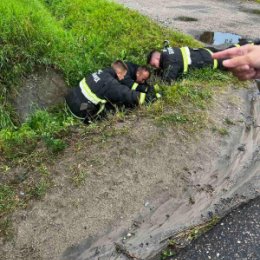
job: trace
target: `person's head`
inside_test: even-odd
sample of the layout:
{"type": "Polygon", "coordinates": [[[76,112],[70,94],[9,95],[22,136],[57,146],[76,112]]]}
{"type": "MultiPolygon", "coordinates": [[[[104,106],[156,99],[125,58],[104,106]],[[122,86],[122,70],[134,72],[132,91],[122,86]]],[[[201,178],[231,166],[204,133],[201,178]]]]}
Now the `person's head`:
{"type": "Polygon", "coordinates": [[[136,74],[136,82],[140,84],[142,84],[146,82],[146,79],[147,81],[150,77],[150,71],[148,67],[146,66],[141,66],[139,67],[138,68],[136,74]]]}
{"type": "Polygon", "coordinates": [[[160,62],[161,56],[161,52],[157,51],[158,50],[155,50],[151,51],[148,55],[147,60],[147,64],[151,65],[153,67],[158,69],[159,67],[160,69],[160,62]]]}
{"type": "Polygon", "coordinates": [[[111,65],[115,72],[119,80],[123,80],[127,72],[127,68],[128,69],[126,64],[121,60],[116,60],[116,61],[111,64],[113,65],[111,65]]]}

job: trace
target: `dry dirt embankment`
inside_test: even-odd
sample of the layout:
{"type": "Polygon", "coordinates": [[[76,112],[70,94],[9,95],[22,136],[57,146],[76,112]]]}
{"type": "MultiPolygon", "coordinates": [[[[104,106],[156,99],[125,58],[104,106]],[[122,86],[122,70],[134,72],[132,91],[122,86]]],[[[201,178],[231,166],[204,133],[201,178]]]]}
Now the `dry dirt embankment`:
{"type": "MultiPolygon", "coordinates": [[[[144,182],[148,181],[151,189],[138,214],[132,220],[131,225],[125,226],[127,222],[123,221],[96,240],[86,240],[77,247],[67,250],[64,255],[63,259],[157,259],[161,251],[167,244],[169,238],[173,238],[181,231],[188,230],[192,227],[208,221],[215,215],[222,216],[235,206],[259,195],[259,176],[260,162],[259,153],[260,147],[259,116],[260,108],[259,97],[253,95],[242,89],[236,93],[231,90],[224,95],[218,97],[218,102],[210,113],[210,119],[219,125],[224,118],[230,117],[238,123],[243,118],[244,123],[231,127],[229,137],[221,138],[207,131],[193,139],[187,139],[179,133],[164,129],[164,134],[157,146],[147,152],[141,161],[145,166],[139,176],[144,182]],[[157,180],[153,185],[150,180],[157,180]]],[[[132,198],[136,200],[135,193],[132,198]]]]}
{"type": "Polygon", "coordinates": [[[97,138],[93,135],[81,140],[76,134],[71,142],[71,146],[49,171],[56,174],[54,187],[41,202],[34,202],[28,210],[21,210],[13,215],[14,226],[16,233],[13,241],[0,246],[3,259],[119,259],[150,259],[157,256],[167,244],[167,239],[192,226],[208,221],[215,215],[223,216],[233,207],[259,195],[259,117],[260,111],[259,100],[252,101],[252,93],[255,89],[230,89],[226,92],[218,95],[209,114],[210,127],[201,133],[189,135],[178,127],[158,127],[148,120],[139,118],[117,127],[123,134],[92,146],[87,138],[97,138]],[[71,171],[77,171],[87,176],[85,184],[78,187],[71,186],[71,171]],[[223,136],[211,130],[213,126],[228,128],[229,136],[223,136]],[[229,118],[235,125],[224,125],[225,118],[229,118]],[[121,131],[126,126],[128,131],[121,131]]]}

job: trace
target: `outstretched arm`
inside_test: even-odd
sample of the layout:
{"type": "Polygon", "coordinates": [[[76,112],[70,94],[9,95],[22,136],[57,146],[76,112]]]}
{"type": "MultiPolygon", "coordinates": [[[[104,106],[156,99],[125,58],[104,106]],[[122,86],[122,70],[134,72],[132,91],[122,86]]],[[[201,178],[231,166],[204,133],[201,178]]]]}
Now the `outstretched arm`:
{"type": "Polygon", "coordinates": [[[260,46],[246,45],[241,47],[240,48],[236,47],[219,52],[213,54],[211,58],[218,59],[225,59],[227,60],[223,61],[223,66],[230,70],[237,77],[241,80],[256,79],[260,78],[260,46]]]}

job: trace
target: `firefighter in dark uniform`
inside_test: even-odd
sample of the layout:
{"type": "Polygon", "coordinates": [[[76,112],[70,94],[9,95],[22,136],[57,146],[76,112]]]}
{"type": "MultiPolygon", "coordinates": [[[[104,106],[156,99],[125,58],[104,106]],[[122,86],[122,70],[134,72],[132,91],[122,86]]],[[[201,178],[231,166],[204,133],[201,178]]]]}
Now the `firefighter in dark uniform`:
{"type": "Polygon", "coordinates": [[[150,86],[147,82],[147,81],[150,77],[151,71],[150,73],[150,69],[146,66],[142,66],[135,64],[131,62],[126,62],[127,68],[127,73],[123,80],[119,81],[123,84],[127,86],[132,90],[136,90],[137,91],[146,93],[149,88],[149,91],[154,91],[155,94],[157,98],[161,98],[160,90],[158,86],[150,86]]]}
{"type": "MultiPolygon", "coordinates": [[[[199,69],[205,67],[210,67],[213,69],[225,69],[222,65],[222,60],[212,59],[212,53],[220,50],[211,47],[207,48],[194,48],[184,47],[178,48],[169,46],[169,41],[164,41],[164,48],[162,52],[155,50],[149,53],[147,59],[147,63],[153,67],[159,70],[159,74],[163,80],[169,83],[179,78],[184,74],[188,73],[189,69],[199,69]]],[[[247,44],[259,44],[259,41],[254,42],[244,40],[241,45],[247,44]]],[[[240,45],[236,44],[235,46],[239,47],[240,45]]],[[[234,45],[229,47],[234,47],[234,45]]]]}
{"type": "Polygon", "coordinates": [[[84,123],[88,123],[95,119],[104,112],[106,106],[116,105],[120,106],[131,107],[144,104],[146,102],[153,101],[156,97],[152,89],[149,89],[145,92],[140,92],[135,90],[131,90],[128,86],[122,84],[119,81],[124,79],[127,72],[127,66],[121,61],[117,61],[112,64],[112,68],[109,68],[96,72],[85,78],[80,82],[78,87],[72,89],[65,98],[69,109],[74,116],[84,121],[84,123]]]}

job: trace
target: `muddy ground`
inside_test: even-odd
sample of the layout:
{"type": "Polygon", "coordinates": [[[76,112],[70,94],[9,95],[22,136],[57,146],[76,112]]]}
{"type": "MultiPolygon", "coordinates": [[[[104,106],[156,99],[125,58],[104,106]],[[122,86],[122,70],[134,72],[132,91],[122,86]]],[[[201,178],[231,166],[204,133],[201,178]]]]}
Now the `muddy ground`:
{"type": "MultiPolygon", "coordinates": [[[[232,86],[216,95],[212,107],[208,112],[209,124],[207,128],[200,132],[189,134],[178,127],[166,127],[158,126],[148,119],[134,118],[117,126],[121,134],[90,146],[89,138],[96,138],[95,135],[87,135],[83,138],[75,134],[71,140],[70,147],[56,160],[54,165],[49,164],[48,169],[54,176],[54,186],[41,201],[32,202],[28,209],[18,210],[12,217],[15,233],[14,239],[6,243],[0,242],[0,251],[1,259],[47,260],[52,259],[75,260],[92,259],[157,259],[160,252],[167,244],[168,238],[173,237],[179,232],[210,220],[215,215],[224,216],[231,208],[259,195],[260,141],[259,125],[260,107],[259,96],[255,95],[256,87],[252,84],[249,89],[237,89],[232,86]],[[75,171],[86,177],[85,183],[78,186],[72,185],[71,177],[75,171]],[[229,135],[220,135],[218,131],[212,131],[214,127],[228,129],[229,135]],[[226,125],[225,118],[231,119],[234,124],[226,125]]],[[[235,9],[241,4],[235,1],[227,3],[220,1],[206,1],[209,7],[215,2],[214,9],[219,15],[224,13],[223,6],[235,3],[235,9]]],[[[247,14],[243,14],[245,25],[238,25],[235,32],[230,26],[229,30],[243,35],[250,20],[247,14]]],[[[157,1],[157,12],[161,12],[159,6],[185,5],[185,1],[157,1]]],[[[149,11],[154,1],[144,2],[132,1],[148,6],[137,9],[149,11]]],[[[193,1],[192,5],[206,5],[204,1],[193,1]]],[[[254,27],[250,28],[250,33],[254,35],[254,27]]],[[[252,3],[245,3],[247,7],[251,8],[252,3]]],[[[171,12],[176,8],[167,8],[171,12]]]]}

